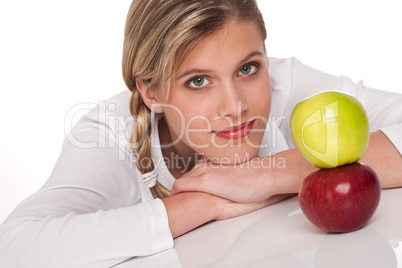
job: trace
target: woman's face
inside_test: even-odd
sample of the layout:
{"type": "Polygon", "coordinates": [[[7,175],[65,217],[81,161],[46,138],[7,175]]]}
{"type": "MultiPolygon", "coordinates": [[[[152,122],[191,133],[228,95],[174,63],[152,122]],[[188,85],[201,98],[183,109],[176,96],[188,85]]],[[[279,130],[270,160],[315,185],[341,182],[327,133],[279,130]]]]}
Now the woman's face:
{"type": "Polygon", "coordinates": [[[271,91],[268,69],[268,60],[266,56],[262,37],[256,24],[250,21],[231,21],[224,27],[200,42],[183,61],[176,72],[176,79],[168,98],[162,95],[160,89],[154,93],[161,102],[171,139],[171,143],[175,152],[184,157],[194,157],[195,152],[199,153],[216,163],[231,164],[242,162],[258,155],[259,148],[267,123],[270,109],[271,91]]]}

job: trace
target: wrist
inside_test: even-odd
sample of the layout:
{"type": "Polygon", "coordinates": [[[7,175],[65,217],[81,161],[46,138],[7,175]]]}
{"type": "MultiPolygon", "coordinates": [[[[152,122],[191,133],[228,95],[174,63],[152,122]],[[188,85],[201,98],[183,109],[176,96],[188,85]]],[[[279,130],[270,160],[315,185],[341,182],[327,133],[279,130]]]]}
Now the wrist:
{"type": "Polygon", "coordinates": [[[200,206],[201,211],[203,211],[208,217],[209,221],[216,220],[220,218],[220,216],[225,210],[226,205],[230,202],[226,199],[211,194],[205,193],[200,193],[202,192],[196,194],[199,194],[201,199],[202,199],[200,206]]]}
{"type": "Polygon", "coordinates": [[[203,224],[216,219],[221,211],[222,209],[222,203],[218,200],[222,198],[205,193],[199,192],[184,192],[162,199],[166,209],[168,217],[169,225],[173,237],[179,236],[203,224]]]}
{"type": "Polygon", "coordinates": [[[273,194],[279,194],[298,193],[301,184],[305,177],[317,169],[317,168],[306,160],[297,149],[292,149],[290,150],[282,151],[271,157],[276,157],[282,159],[283,165],[273,168],[273,179],[269,181],[270,185],[266,186],[276,190],[273,194]]]}

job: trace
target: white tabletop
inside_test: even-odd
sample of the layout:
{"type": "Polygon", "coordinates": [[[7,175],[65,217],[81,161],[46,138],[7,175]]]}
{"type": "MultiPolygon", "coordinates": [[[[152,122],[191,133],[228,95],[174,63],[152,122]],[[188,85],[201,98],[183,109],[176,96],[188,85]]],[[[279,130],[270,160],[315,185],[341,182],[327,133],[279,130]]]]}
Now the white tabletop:
{"type": "Polygon", "coordinates": [[[307,220],[300,208],[297,197],[293,197],[284,201],[247,215],[222,221],[211,222],[188,233],[176,239],[174,249],[150,256],[134,258],[117,266],[120,267],[241,267],[340,267],[344,268],[351,267],[379,267],[383,268],[392,267],[402,267],[402,189],[382,190],[380,204],[369,223],[361,229],[354,232],[341,234],[328,234],[318,229],[307,220]]]}

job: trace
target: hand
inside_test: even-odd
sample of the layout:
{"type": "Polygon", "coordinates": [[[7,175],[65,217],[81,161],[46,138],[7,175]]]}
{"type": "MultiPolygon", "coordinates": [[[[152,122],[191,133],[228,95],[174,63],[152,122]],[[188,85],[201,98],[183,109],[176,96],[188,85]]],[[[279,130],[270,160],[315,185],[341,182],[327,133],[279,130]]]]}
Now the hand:
{"type": "Polygon", "coordinates": [[[184,192],[203,192],[218,196],[238,203],[255,203],[262,202],[270,197],[275,193],[271,191],[272,186],[270,177],[275,176],[275,168],[271,169],[265,168],[263,164],[264,158],[254,158],[249,161],[236,165],[220,165],[205,161],[199,162],[191,171],[187,173],[175,182],[171,191],[172,195],[184,192]]]}
{"type": "Polygon", "coordinates": [[[183,192],[203,192],[218,196],[239,203],[257,203],[268,199],[272,196],[284,194],[293,194],[297,193],[303,179],[309,174],[318,169],[311,164],[295,149],[291,149],[269,157],[257,157],[241,164],[229,166],[219,165],[204,161],[199,163],[189,172],[175,182],[171,192],[173,195],[183,192]]]}

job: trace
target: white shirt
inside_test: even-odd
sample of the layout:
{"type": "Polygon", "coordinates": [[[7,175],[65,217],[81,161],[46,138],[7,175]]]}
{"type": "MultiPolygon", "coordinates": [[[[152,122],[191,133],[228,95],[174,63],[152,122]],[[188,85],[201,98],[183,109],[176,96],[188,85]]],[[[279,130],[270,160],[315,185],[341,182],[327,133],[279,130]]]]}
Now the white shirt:
{"type": "MultiPolygon", "coordinates": [[[[135,122],[129,111],[130,92],[127,90],[101,103],[78,122],[66,139],[60,156],[48,180],[41,189],[21,203],[0,227],[0,267],[108,267],[135,256],[144,256],[160,252],[173,247],[173,239],[169,229],[166,210],[161,200],[152,198],[150,191],[143,183],[128,144],[135,122]]],[[[265,156],[295,147],[290,134],[289,124],[290,116],[294,106],[301,100],[319,91],[332,90],[347,92],[357,97],[363,104],[368,114],[371,131],[382,130],[401,153],[402,151],[402,95],[372,89],[364,86],[362,82],[354,83],[346,77],[335,77],[305,66],[296,59],[278,59],[270,58],[270,73],[272,89],[272,99],[270,119],[262,144],[268,145],[260,150],[260,155],[265,156]]],[[[175,180],[164,164],[159,142],[157,126],[158,117],[152,117],[152,154],[156,162],[156,170],[160,182],[170,190],[175,180]]]]}

